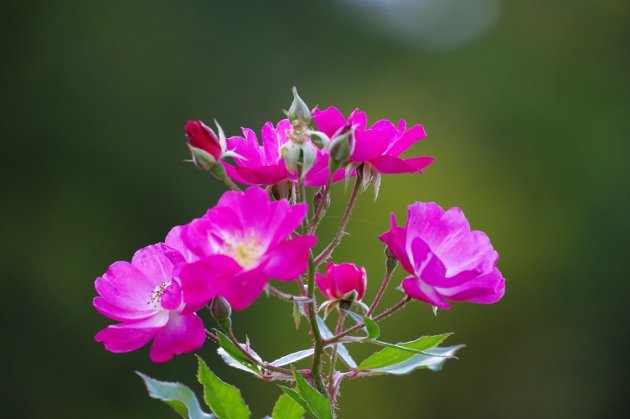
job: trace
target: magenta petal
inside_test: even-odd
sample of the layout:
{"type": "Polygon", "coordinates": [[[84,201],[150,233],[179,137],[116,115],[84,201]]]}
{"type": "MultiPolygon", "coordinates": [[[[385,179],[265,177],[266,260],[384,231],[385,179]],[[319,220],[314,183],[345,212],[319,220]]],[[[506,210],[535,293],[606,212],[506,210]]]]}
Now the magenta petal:
{"type": "Polygon", "coordinates": [[[105,274],[95,281],[95,288],[102,298],[112,307],[118,307],[124,311],[145,313],[149,310],[147,304],[155,287],[162,282],[162,278],[149,278],[130,263],[120,261],[112,264],[105,274]]]}
{"type": "Polygon", "coordinates": [[[169,286],[165,288],[162,294],[160,303],[163,308],[167,310],[174,310],[178,309],[181,304],[182,300],[182,293],[180,285],[174,280],[169,286]]]}
{"type": "Polygon", "coordinates": [[[318,239],[314,236],[300,236],[283,243],[277,246],[267,253],[267,257],[262,267],[267,275],[275,279],[286,281],[294,280],[307,269],[310,249],[316,245],[318,239]]]}
{"type": "Polygon", "coordinates": [[[159,283],[171,281],[173,271],[176,266],[185,261],[183,256],[176,250],[164,244],[160,243],[155,245],[149,246],[139,250],[134,254],[131,263],[142,272],[148,278],[156,280],[159,283]]]}
{"type": "Polygon", "coordinates": [[[302,223],[308,211],[308,205],[304,203],[300,203],[292,206],[291,207],[285,199],[280,201],[276,201],[271,204],[272,208],[269,219],[269,224],[266,232],[274,237],[270,240],[270,244],[274,245],[283,241],[302,223]]]}
{"type": "Polygon", "coordinates": [[[477,303],[488,304],[497,302],[503,297],[505,290],[505,280],[498,269],[494,268],[489,274],[479,275],[475,278],[464,283],[456,287],[446,288],[437,288],[441,294],[450,300],[457,301],[467,301],[477,303]]]}
{"type": "Polygon", "coordinates": [[[117,325],[112,325],[100,331],[95,337],[96,341],[104,344],[105,348],[109,351],[115,353],[123,353],[136,350],[143,346],[147,343],[154,337],[158,330],[157,328],[122,328],[117,325]]]}
{"type": "Polygon", "coordinates": [[[339,264],[329,263],[326,269],[326,275],[329,279],[327,286],[330,287],[329,294],[333,295],[335,299],[341,299],[351,292],[356,291],[356,300],[360,300],[364,297],[367,279],[365,269],[354,264],[350,263],[343,263],[339,264]]]}
{"type": "Polygon", "coordinates": [[[181,281],[184,302],[188,305],[195,306],[205,305],[214,297],[219,295],[220,288],[225,281],[228,281],[242,271],[241,266],[230,257],[223,255],[211,255],[197,262],[183,265],[179,274],[181,281]]]}
{"type": "Polygon", "coordinates": [[[229,178],[236,182],[243,184],[251,185],[251,183],[242,178],[238,172],[235,167],[229,164],[224,161],[222,161],[222,163],[224,167],[229,178]]]}
{"type": "Polygon", "coordinates": [[[150,350],[150,359],[154,362],[165,362],[170,360],[176,355],[189,352],[193,352],[203,346],[206,337],[205,332],[205,328],[201,319],[195,314],[182,315],[171,311],[168,323],[158,331],[156,335],[150,350]]]}
{"type": "Polygon", "coordinates": [[[407,150],[412,145],[421,139],[426,137],[426,133],[422,125],[416,125],[415,126],[406,131],[402,136],[393,142],[391,144],[386,153],[392,155],[397,156],[401,154],[407,150]]]}
{"type": "Polygon", "coordinates": [[[367,130],[363,131],[356,131],[354,135],[355,140],[350,158],[350,160],[357,162],[366,162],[371,160],[382,154],[388,146],[388,139],[382,132],[371,130],[367,130]]]}
{"type": "Polygon", "coordinates": [[[330,107],[323,111],[317,109],[313,110],[313,117],[317,126],[318,130],[323,132],[330,137],[331,137],[341,128],[346,125],[346,120],[342,113],[338,109],[334,107],[330,107]]]}
{"type": "Polygon", "coordinates": [[[255,185],[270,185],[289,178],[289,173],[284,166],[276,165],[271,165],[269,166],[247,167],[236,167],[235,170],[239,177],[245,181],[244,183],[255,185]]]}
{"type": "Polygon", "coordinates": [[[408,296],[415,299],[421,300],[438,307],[442,309],[449,309],[450,305],[438,294],[434,288],[424,283],[420,280],[414,277],[408,277],[403,280],[402,285],[403,289],[408,296]]]}
{"type": "Polygon", "coordinates": [[[132,321],[145,318],[153,315],[157,312],[155,308],[148,304],[150,300],[150,294],[146,299],[145,304],[142,309],[135,307],[130,307],[123,304],[122,305],[112,304],[102,297],[95,297],[93,300],[93,306],[99,313],[111,319],[118,321],[132,321]]]}
{"type": "Polygon", "coordinates": [[[244,137],[231,137],[226,140],[228,150],[232,151],[243,158],[234,157],[234,162],[239,166],[259,166],[263,164],[261,157],[261,149],[255,133],[251,129],[244,128],[243,130],[244,137]]]}
{"type": "Polygon", "coordinates": [[[370,160],[370,164],[379,172],[385,174],[416,173],[422,173],[422,169],[432,163],[434,159],[431,157],[420,157],[408,159],[404,159],[391,155],[386,154],[370,160]]]}
{"type": "Polygon", "coordinates": [[[315,282],[317,286],[325,297],[330,300],[335,300],[339,298],[335,293],[335,289],[333,280],[331,276],[327,275],[323,275],[319,273],[316,273],[315,282]]]}
{"type": "Polygon", "coordinates": [[[416,275],[424,282],[428,284],[433,283],[439,283],[444,278],[446,270],[445,266],[436,255],[434,255],[428,245],[420,238],[416,237],[411,244],[410,252],[413,258],[414,268],[416,275]]]}
{"type": "Polygon", "coordinates": [[[238,310],[243,310],[252,304],[262,293],[268,281],[265,273],[262,269],[257,268],[247,271],[242,271],[235,276],[230,278],[224,278],[224,280],[217,284],[218,295],[222,296],[228,301],[233,309],[238,310]]]}
{"type": "Polygon", "coordinates": [[[415,272],[406,249],[406,236],[407,232],[405,228],[400,227],[396,225],[395,213],[391,213],[391,229],[379,236],[379,239],[386,244],[393,255],[401,264],[404,269],[410,274],[414,274],[415,272]]]}

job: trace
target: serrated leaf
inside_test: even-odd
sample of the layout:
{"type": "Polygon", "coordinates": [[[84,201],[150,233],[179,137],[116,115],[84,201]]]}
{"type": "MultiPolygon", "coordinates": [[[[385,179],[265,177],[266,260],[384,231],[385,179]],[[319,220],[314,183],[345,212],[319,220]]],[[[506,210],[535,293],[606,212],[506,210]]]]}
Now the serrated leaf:
{"type": "Polygon", "coordinates": [[[143,380],[148,391],[150,397],[163,401],[176,411],[182,418],[199,419],[212,419],[216,416],[203,412],[197,398],[193,391],[187,386],[177,382],[166,382],[157,380],[138,372],[136,372],[143,380]]]}
{"type": "Polygon", "coordinates": [[[366,316],[363,316],[363,320],[365,324],[366,332],[367,330],[367,335],[369,339],[376,339],[379,337],[380,333],[380,329],[377,323],[372,319],[366,316]]]}
{"type": "MultiPolygon", "coordinates": [[[[244,354],[239,349],[228,337],[218,330],[216,333],[219,341],[219,344],[226,353],[231,358],[238,363],[251,370],[257,373],[261,372],[260,371],[257,365],[250,359],[244,354]]],[[[252,349],[250,350],[250,354],[254,357],[252,349]]],[[[226,361],[229,365],[234,367],[235,366],[226,361]]],[[[224,356],[222,355],[223,359],[226,360],[224,356]]],[[[222,354],[219,352],[220,356],[222,354]]]]}
{"type": "Polygon", "coordinates": [[[305,413],[305,409],[297,402],[290,396],[286,394],[282,394],[277,401],[274,407],[272,414],[272,419],[301,419],[305,413]]]}
{"type": "Polygon", "coordinates": [[[314,349],[309,349],[298,351],[284,356],[271,362],[271,365],[278,367],[292,363],[308,357],[314,354],[314,349]]]}
{"type": "Polygon", "coordinates": [[[418,351],[425,351],[438,345],[446,339],[451,333],[432,336],[425,336],[413,341],[394,344],[386,344],[383,342],[374,342],[379,344],[383,344],[388,347],[380,351],[373,354],[359,364],[358,369],[365,370],[372,370],[402,363],[417,354],[418,351]]]}
{"type": "MultiPolygon", "coordinates": [[[[337,351],[340,357],[346,364],[350,368],[356,368],[357,365],[347,349],[343,344],[337,344],[337,351]]],[[[332,338],[333,334],[319,315],[316,318],[321,334],[324,339],[332,338]]]]}
{"type": "Polygon", "coordinates": [[[296,384],[295,390],[297,391],[306,404],[309,412],[319,419],[332,419],[332,406],[329,399],[320,393],[306,381],[306,379],[294,369],[293,372],[295,378],[296,384]]]}
{"type": "Polygon", "coordinates": [[[417,354],[403,362],[398,364],[371,370],[372,372],[382,374],[405,375],[417,369],[421,369],[425,368],[434,371],[439,371],[447,360],[454,357],[455,353],[466,345],[456,345],[449,347],[436,347],[426,350],[425,354],[417,354]]]}
{"type": "Polygon", "coordinates": [[[224,382],[210,370],[201,357],[197,356],[198,362],[198,369],[197,378],[199,383],[203,385],[204,389],[204,400],[216,416],[220,419],[237,419],[250,418],[251,414],[250,410],[243,400],[239,389],[224,382]]]}

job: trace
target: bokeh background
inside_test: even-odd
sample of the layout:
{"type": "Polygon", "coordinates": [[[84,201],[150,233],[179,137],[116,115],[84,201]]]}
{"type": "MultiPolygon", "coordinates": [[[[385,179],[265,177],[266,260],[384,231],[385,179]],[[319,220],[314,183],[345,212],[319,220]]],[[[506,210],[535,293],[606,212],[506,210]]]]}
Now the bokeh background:
{"type": "MultiPolygon", "coordinates": [[[[373,202],[371,192],[362,195],[337,260],[350,259],[367,266],[372,296],[383,272],[382,246],[375,236],[386,229],[390,210],[403,215],[407,204],[420,200],[463,207],[473,227],[486,231],[501,255],[500,267],[507,279],[507,295],[498,305],[486,306],[460,304],[434,318],[428,306],[416,304],[382,325],[384,340],[408,340],[425,333],[454,331],[449,343],[467,343],[459,361],[449,361],[442,372],[418,371],[405,377],[382,377],[347,383],[339,400],[345,418],[621,418],[628,405],[628,247],[630,196],[628,169],[630,120],[630,3],[623,0],[498,1],[488,0],[202,1],[153,0],[93,2],[62,0],[14,2],[2,12],[3,132],[2,272],[3,390],[3,418],[174,418],[169,408],[147,396],[135,369],[164,380],[181,380],[196,389],[193,356],[182,356],[165,365],[151,365],[146,350],[124,355],[109,354],[92,337],[109,322],[92,310],[93,280],[115,260],[128,259],[137,248],[162,240],[171,226],[187,222],[215,203],[223,187],[188,163],[182,129],[187,119],[218,119],[229,134],[236,135],[241,125],[258,129],[267,120],[279,120],[291,101],[290,88],[295,83],[308,104],[339,107],[346,113],[359,105],[372,119],[402,118],[425,125],[429,135],[412,152],[437,157],[424,176],[385,177],[378,202],[373,202]]],[[[269,359],[306,346],[305,329],[294,331],[288,305],[264,299],[233,317],[240,332],[247,333],[257,351],[269,359]]],[[[269,413],[280,391],[223,365],[210,345],[200,352],[219,375],[240,387],[256,418],[269,413]]],[[[343,189],[338,187],[325,231],[330,235],[343,206],[343,189]]],[[[385,301],[397,301],[399,293],[391,289],[385,301]]],[[[370,349],[362,346],[355,353],[360,360],[370,349]]]]}

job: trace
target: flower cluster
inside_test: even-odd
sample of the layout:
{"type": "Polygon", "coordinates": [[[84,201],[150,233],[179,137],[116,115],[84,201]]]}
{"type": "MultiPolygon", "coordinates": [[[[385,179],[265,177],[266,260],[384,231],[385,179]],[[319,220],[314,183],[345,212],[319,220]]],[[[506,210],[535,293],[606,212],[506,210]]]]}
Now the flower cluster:
{"type": "MultiPolygon", "coordinates": [[[[349,372],[335,371],[335,361],[343,340],[374,342],[376,322],[416,299],[437,308],[450,309],[450,302],[494,303],[504,295],[505,281],[497,267],[498,255],[483,232],[472,230],[460,208],[443,209],[434,203],[417,202],[409,206],[406,225],[400,227],[392,213],[390,229],[378,237],[386,244],[387,259],[384,279],[369,306],[365,302],[367,279],[366,269],[349,262],[334,263],[334,251],[342,239],[358,196],[372,184],[377,198],[382,175],[419,174],[434,161],[431,156],[402,157],[413,145],[426,136],[423,126],[380,120],[368,125],[366,114],[356,109],[347,116],[335,107],[311,110],[294,90],[294,100],[284,119],[264,124],[260,134],[262,145],[253,129],[243,128],[240,136],[227,137],[217,123],[217,133],[200,121],[189,121],[184,129],[194,165],[225,182],[230,189],[203,216],[171,229],[162,242],[138,250],[129,262],[117,261],[94,283],[98,294],[93,303],[98,312],[117,322],[100,331],[94,338],[115,353],[134,351],[152,341],[149,355],[153,362],[166,362],[178,354],[196,351],[209,339],[225,346],[224,337],[249,361],[262,378],[300,381],[278,363],[266,363],[246,345],[239,344],[231,328],[230,311],[246,309],[265,293],[293,303],[299,317],[306,317],[313,340],[312,369],[302,372],[319,392],[334,401],[341,379],[380,373],[385,367],[347,361],[349,372]],[[317,230],[330,203],[330,194],[333,183],[354,178],[354,185],[343,216],[330,243],[318,243],[317,230]],[[399,263],[408,275],[402,281],[403,300],[376,316],[375,311],[399,263]],[[335,333],[327,332],[318,313],[325,307],[327,315],[333,308],[339,313],[335,333]],[[198,312],[207,306],[221,329],[207,330],[198,312]],[[277,289],[283,282],[295,282],[296,295],[277,289]],[[322,358],[328,356],[331,371],[323,375],[322,358]],[[316,286],[327,301],[317,305],[316,286]],[[344,330],[346,315],[357,323],[344,330]],[[365,328],[368,336],[355,336],[365,328]]],[[[432,358],[425,364],[444,362],[432,358]]],[[[423,351],[414,356],[430,356],[423,351]]]]}

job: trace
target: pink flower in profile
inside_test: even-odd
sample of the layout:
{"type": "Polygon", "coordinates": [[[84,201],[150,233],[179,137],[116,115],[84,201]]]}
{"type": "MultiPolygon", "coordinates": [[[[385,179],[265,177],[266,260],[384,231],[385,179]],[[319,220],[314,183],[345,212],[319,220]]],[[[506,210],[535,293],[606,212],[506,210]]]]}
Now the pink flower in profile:
{"type": "MultiPolygon", "coordinates": [[[[238,136],[227,138],[227,149],[238,155],[234,160],[234,166],[224,162],[228,176],[237,182],[248,185],[270,185],[286,180],[298,180],[297,170],[290,172],[287,168],[280,152],[281,147],[289,141],[289,133],[291,126],[289,119],[283,119],[274,127],[272,122],[268,122],[263,126],[261,134],[263,143],[261,147],[255,133],[251,129],[243,128],[243,137],[238,136]]],[[[304,182],[306,186],[323,186],[327,181],[329,174],[329,155],[325,152],[318,149],[309,141],[309,145],[313,147],[316,157],[314,165],[305,175],[304,182]]],[[[338,182],[344,178],[344,171],[340,169],[335,172],[332,182],[338,182]]]]}
{"type": "Polygon", "coordinates": [[[368,170],[373,171],[377,174],[416,173],[422,173],[422,169],[432,163],[434,159],[430,157],[416,157],[404,159],[399,156],[415,143],[426,136],[424,129],[421,125],[416,125],[408,129],[404,120],[400,120],[397,126],[387,120],[379,120],[367,129],[367,118],[365,113],[355,109],[346,120],[343,115],[336,107],[330,107],[325,110],[314,109],[313,116],[318,129],[331,138],[351,127],[355,128],[352,144],[352,149],[349,160],[355,167],[362,163],[366,165],[368,170]]]}
{"type": "Polygon", "coordinates": [[[403,280],[403,289],[410,297],[421,300],[443,309],[451,308],[447,300],[487,304],[496,302],[503,297],[505,289],[505,281],[497,267],[498,256],[485,233],[478,231],[471,231],[463,212],[458,208],[452,208],[446,211],[434,203],[417,203],[409,206],[407,223],[405,227],[397,226],[395,218],[392,213],[392,229],[379,236],[403,267],[411,276],[403,280]]]}
{"type": "Polygon", "coordinates": [[[197,306],[205,304],[214,296],[223,296],[237,311],[246,308],[259,296],[270,278],[286,281],[294,280],[307,269],[310,249],[316,244],[316,236],[299,236],[290,238],[303,220],[308,208],[306,204],[290,205],[286,199],[271,201],[267,193],[261,188],[251,187],[244,192],[226,191],[215,207],[210,209],[203,217],[194,220],[186,225],[175,227],[166,238],[166,243],[180,251],[189,263],[183,266],[180,273],[185,303],[197,306]]]}
{"type": "Polygon", "coordinates": [[[184,262],[183,255],[163,244],[156,244],[139,250],[134,254],[131,263],[121,261],[113,263],[104,275],[95,281],[95,287],[99,296],[94,298],[93,305],[98,312],[121,323],[109,326],[101,331],[95,336],[95,340],[104,344],[106,349],[115,353],[129,352],[140,348],[153,339],[153,343],[150,350],[150,359],[155,362],[167,362],[175,355],[193,351],[201,347],[205,340],[205,328],[200,318],[183,301],[180,283],[175,275],[177,267],[184,262]]]}
{"type": "Polygon", "coordinates": [[[335,264],[331,262],[327,265],[325,275],[317,273],[315,281],[321,292],[330,300],[354,300],[359,301],[364,297],[367,283],[367,278],[365,269],[354,264],[350,263],[335,264]]]}

